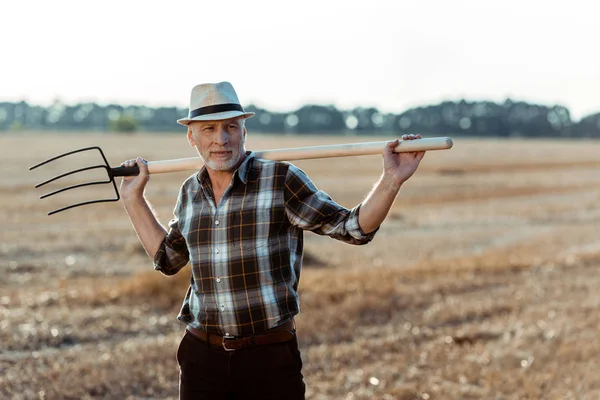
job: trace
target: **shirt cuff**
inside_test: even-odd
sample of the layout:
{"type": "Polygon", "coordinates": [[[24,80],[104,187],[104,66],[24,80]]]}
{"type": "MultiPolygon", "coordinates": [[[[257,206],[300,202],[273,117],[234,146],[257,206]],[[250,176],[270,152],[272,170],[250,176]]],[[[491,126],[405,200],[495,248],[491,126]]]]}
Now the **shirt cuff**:
{"type": "Polygon", "coordinates": [[[153,259],[154,268],[155,270],[163,272],[164,268],[167,263],[166,262],[166,238],[161,244],[153,259]]]}
{"type": "Polygon", "coordinates": [[[181,255],[177,253],[167,245],[167,237],[161,244],[153,259],[154,269],[166,275],[172,275],[176,273],[188,263],[188,258],[181,255]]]}
{"type": "Polygon", "coordinates": [[[361,204],[352,209],[346,223],[346,229],[349,235],[356,239],[365,244],[371,241],[380,228],[380,225],[372,232],[365,234],[361,227],[360,227],[358,218],[360,210],[361,204]]]}

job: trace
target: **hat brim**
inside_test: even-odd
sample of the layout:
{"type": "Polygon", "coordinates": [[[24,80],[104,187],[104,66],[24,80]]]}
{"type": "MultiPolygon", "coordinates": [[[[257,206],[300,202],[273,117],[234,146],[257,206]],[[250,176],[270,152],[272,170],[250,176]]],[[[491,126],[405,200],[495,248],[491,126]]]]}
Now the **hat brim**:
{"type": "Polygon", "coordinates": [[[223,120],[233,118],[242,117],[245,119],[249,118],[255,115],[255,112],[228,111],[223,111],[225,112],[214,113],[198,116],[191,119],[187,118],[178,119],[177,122],[178,123],[185,126],[189,125],[190,122],[199,121],[208,121],[223,120]]]}

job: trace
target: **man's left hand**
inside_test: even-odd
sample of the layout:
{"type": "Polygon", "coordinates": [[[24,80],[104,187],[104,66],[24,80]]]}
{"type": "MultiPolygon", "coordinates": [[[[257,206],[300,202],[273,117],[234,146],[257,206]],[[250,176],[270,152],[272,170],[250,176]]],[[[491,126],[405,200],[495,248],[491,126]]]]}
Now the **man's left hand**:
{"type": "MultiPolygon", "coordinates": [[[[396,153],[394,150],[398,145],[400,141],[397,139],[388,142],[383,152],[384,166],[384,175],[393,180],[396,184],[400,185],[410,178],[414,174],[425,154],[425,151],[396,153]]],[[[407,134],[402,136],[402,140],[417,140],[422,138],[419,134],[407,134]]]]}

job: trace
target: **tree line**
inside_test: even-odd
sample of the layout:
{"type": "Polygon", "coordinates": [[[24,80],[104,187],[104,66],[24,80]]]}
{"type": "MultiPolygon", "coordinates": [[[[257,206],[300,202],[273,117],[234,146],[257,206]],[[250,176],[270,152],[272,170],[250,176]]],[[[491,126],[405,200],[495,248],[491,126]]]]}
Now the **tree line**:
{"type": "MultiPolygon", "coordinates": [[[[416,133],[447,136],[456,135],[495,137],[600,137],[600,113],[592,114],[576,122],[572,120],[568,108],[559,105],[547,106],[508,99],[500,103],[488,101],[446,101],[438,104],[412,108],[398,114],[381,112],[374,107],[358,107],[348,110],[341,110],[331,105],[305,105],[296,110],[285,112],[275,112],[253,105],[248,106],[245,110],[255,112],[256,116],[246,121],[248,129],[253,132],[295,134],[393,134],[416,133]]],[[[175,121],[188,113],[188,109],[175,107],[152,107],[141,105],[129,105],[85,103],[69,105],[57,101],[46,107],[22,102],[0,102],[0,131],[37,130],[72,131],[111,131],[124,132],[145,131],[177,131],[179,126],[175,121]]]]}

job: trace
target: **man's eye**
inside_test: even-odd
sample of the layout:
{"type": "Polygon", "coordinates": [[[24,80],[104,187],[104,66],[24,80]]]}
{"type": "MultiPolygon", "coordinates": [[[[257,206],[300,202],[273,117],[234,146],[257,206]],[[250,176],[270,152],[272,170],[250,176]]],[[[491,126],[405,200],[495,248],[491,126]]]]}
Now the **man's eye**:
{"type": "Polygon", "coordinates": [[[237,129],[238,126],[234,124],[231,124],[230,127],[230,129],[237,129]]]}
{"type": "Polygon", "coordinates": [[[205,131],[212,131],[213,129],[213,127],[206,127],[202,130],[205,131]]]}

